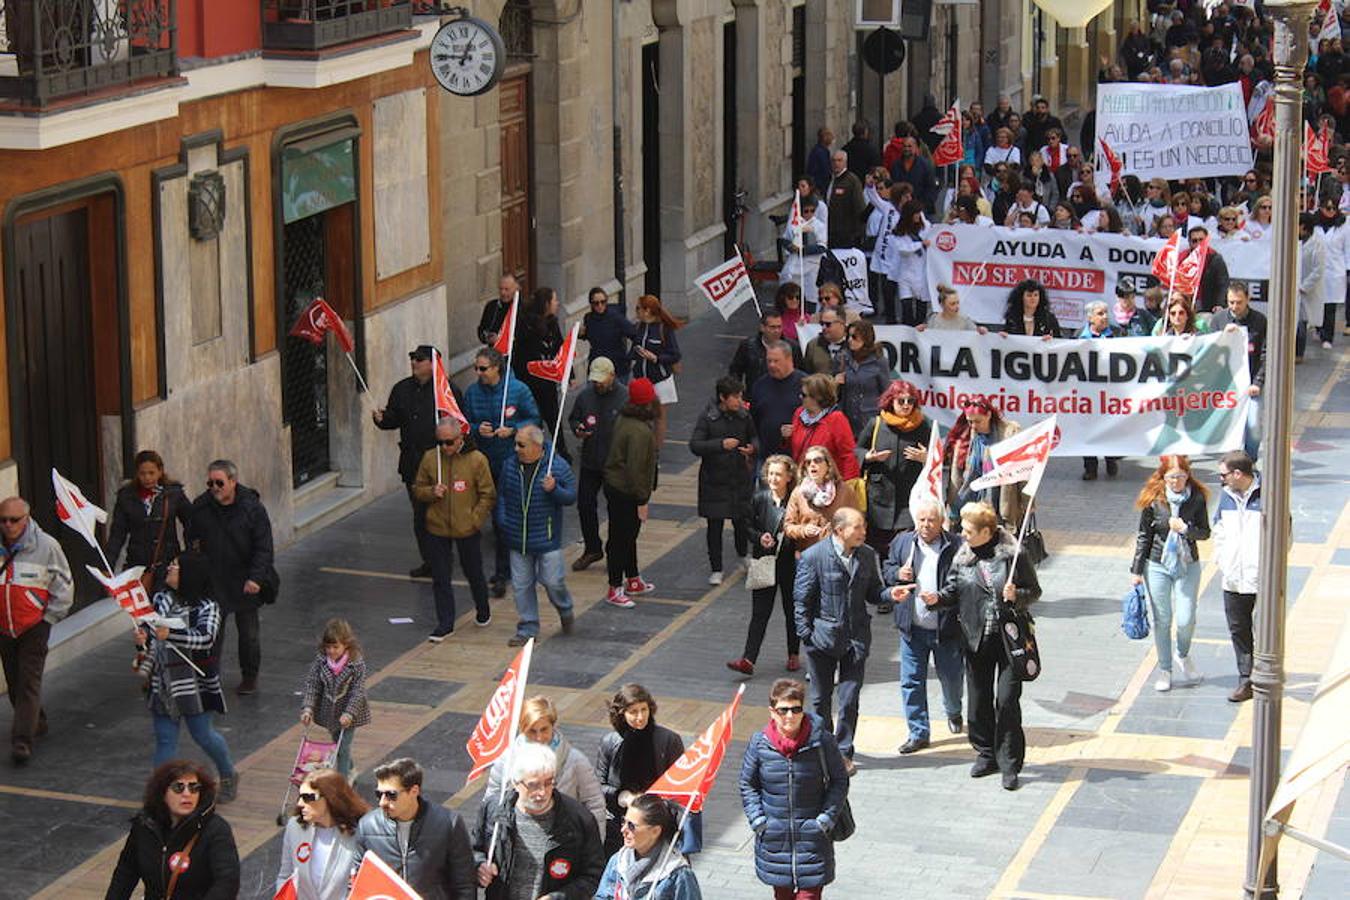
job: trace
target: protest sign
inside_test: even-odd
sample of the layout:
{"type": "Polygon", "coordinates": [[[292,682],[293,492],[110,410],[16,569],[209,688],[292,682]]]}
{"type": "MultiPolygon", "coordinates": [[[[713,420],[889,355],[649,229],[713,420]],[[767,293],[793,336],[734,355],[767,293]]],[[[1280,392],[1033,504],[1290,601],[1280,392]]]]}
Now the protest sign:
{"type": "Polygon", "coordinates": [[[1175,179],[1241,175],[1254,165],[1245,104],[1240,85],[1235,82],[1213,87],[1125,82],[1098,84],[1096,111],[1096,140],[1107,142],[1123,164],[1123,174],[1134,174],[1144,181],[1157,177],[1175,179]]]}
{"type": "MultiPolygon", "coordinates": [[[[905,326],[876,326],[877,339],[894,361],[894,375],[917,386],[924,414],[949,428],[971,396],[985,396],[1008,417],[1025,425],[1055,414],[1060,436],[1057,454],[1154,456],[1166,453],[1194,454],[1217,453],[1240,447],[1247,413],[1249,378],[1245,331],[1180,337],[1042,340],[1034,338],[930,329],[920,332],[905,326]]],[[[803,347],[820,333],[819,325],[798,324],[798,335],[803,347]]]]}
{"type": "MultiPolygon", "coordinates": [[[[941,282],[954,286],[961,297],[963,314],[986,325],[1001,325],[1009,292],[1023,279],[1035,279],[1046,287],[1050,305],[1062,327],[1078,329],[1084,324],[1083,305],[1095,299],[1113,303],[1116,283],[1129,281],[1138,294],[1158,282],[1151,272],[1155,257],[1165,244],[1163,239],[1051,229],[1032,230],[959,224],[932,226],[923,233],[931,245],[925,256],[930,295],[935,296],[934,286],[941,282]]],[[[1254,302],[1263,302],[1267,294],[1270,260],[1269,240],[1213,242],[1210,248],[1225,257],[1231,279],[1248,285],[1254,302]]]]}

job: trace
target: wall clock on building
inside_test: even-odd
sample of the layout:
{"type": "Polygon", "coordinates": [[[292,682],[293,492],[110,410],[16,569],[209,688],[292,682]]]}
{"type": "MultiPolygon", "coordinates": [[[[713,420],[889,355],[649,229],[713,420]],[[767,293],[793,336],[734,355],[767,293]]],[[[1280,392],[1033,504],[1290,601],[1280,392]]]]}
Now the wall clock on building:
{"type": "Polygon", "coordinates": [[[492,88],[500,78],[506,63],[505,45],[497,30],[486,22],[474,17],[465,15],[443,25],[435,35],[430,45],[429,60],[434,77],[444,89],[461,96],[476,96],[492,88]]]}

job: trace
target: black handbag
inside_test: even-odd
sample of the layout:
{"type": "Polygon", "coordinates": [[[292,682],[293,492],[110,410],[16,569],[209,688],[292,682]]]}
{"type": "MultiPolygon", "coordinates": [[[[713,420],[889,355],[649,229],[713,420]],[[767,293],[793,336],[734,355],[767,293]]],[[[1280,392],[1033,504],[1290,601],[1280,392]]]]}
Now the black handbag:
{"type": "MultiPolygon", "coordinates": [[[[836,842],[841,842],[846,840],[856,832],[856,822],[847,795],[843,798],[836,820],[830,833],[831,839],[836,842]]],[[[822,778],[827,792],[831,781],[823,747],[818,744],[817,749],[822,772],[822,778]]]]}
{"type": "Polygon", "coordinates": [[[1033,682],[1041,673],[1039,648],[1036,640],[1034,620],[1028,611],[1006,603],[999,603],[999,631],[1007,660],[1017,680],[1021,682],[1033,682]]]}
{"type": "Polygon", "coordinates": [[[1038,566],[1049,556],[1044,537],[1037,527],[1034,511],[1022,540],[1021,549],[1021,555],[1026,556],[1034,566],[1038,566]]]}

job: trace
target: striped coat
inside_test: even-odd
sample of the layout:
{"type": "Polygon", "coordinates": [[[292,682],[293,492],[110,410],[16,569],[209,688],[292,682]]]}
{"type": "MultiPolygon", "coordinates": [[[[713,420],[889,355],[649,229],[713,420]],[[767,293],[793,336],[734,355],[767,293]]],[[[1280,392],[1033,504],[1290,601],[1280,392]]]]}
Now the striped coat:
{"type": "Polygon", "coordinates": [[[212,652],[221,624],[220,610],[215,601],[206,597],[194,606],[187,605],[171,591],[155,593],[152,602],[160,616],[184,620],[186,629],[171,629],[165,642],[151,634],[141,669],[150,679],[149,705],[151,711],[176,718],[195,715],[206,711],[227,712],[219,676],[218,659],[212,652]],[[205,677],[199,675],[169,645],[177,647],[205,673],[205,677]]]}
{"type": "Polygon", "coordinates": [[[316,724],[336,734],[340,729],[339,719],[344,713],[352,716],[352,727],[368,725],[371,721],[365,686],[366,668],[363,658],[350,659],[339,674],[335,675],[327,664],[326,656],[321,650],[313,661],[307,674],[303,692],[302,708],[310,711],[316,724]]]}

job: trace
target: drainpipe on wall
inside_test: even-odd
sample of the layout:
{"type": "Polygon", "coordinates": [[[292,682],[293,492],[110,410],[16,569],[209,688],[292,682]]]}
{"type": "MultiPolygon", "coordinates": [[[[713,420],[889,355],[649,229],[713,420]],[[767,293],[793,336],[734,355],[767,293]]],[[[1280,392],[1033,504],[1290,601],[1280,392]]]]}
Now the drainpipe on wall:
{"type": "Polygon", "coordinates": [[[620,0],[614,0],[612,7],[612,71],[611,75],[613,139],[613,206],[614,276],[618,284],[618,304],[621,309],[626,309],[626,274],[624,212],[624,183],[622,159],[621,96],[620,86],[621,78],[620,0]]]}

